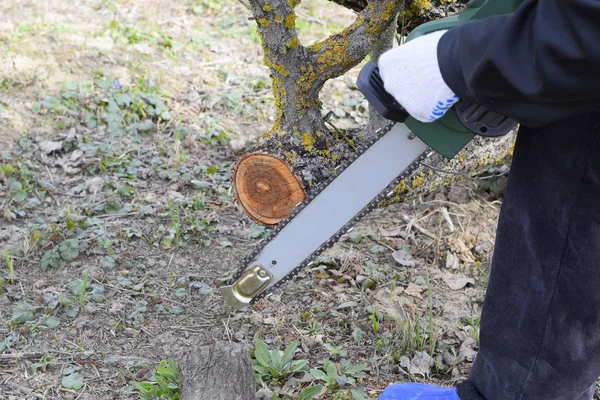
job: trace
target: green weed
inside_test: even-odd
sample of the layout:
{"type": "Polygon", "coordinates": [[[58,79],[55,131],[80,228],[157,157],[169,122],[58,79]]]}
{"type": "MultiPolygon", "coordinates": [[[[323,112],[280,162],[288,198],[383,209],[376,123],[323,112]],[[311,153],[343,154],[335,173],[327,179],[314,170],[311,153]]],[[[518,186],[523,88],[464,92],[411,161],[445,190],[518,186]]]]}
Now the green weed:
{"type": "Polygon", "coordinates": [[[6,262],[9,272],[9,280],[11,284],[14,284],[14,261],[12,256],[8,249],[6,250],[5,251],[5,258],[6,262]]]}
{"type": "Polygon", "coordinates": [[[466,318],[468,322],[472,329],[472,333],[473,337],[476,341],[477,345],[479,345],[480,335],[479,337],[480,328],[481,316],[476,317],[478,318],[472,318],[468,317],[466,318]]]}
{"type": "Polygon", "coordinates": [[[323,382],[329,393],[333,393],[340,389],[345,389],[348,387],[350,393],[354,399],[359,400],[366,399],[366,393],[357,389],[349,388],[351,386],[355,385],[358,378],[363,378],[366,376],[361,372],[366,368],[366,364],[353,365],[352,366],[348,360],[342,360],[338,365],[326,359],[322,369],[318,369],[310,368],[310,374],[317,380],[323,382]]]}
{"type": "Polygon", "coordinates": [[[107,133],[111,135],[147,133],[157,128],[159,123],[171,121],[171,116],[166,101],[169,94],[160,90],[153,82],[140,77],[131,85],[122,84],[119,80],[98,74],[93,81],[81,84],[74,82],[67,84],[58,97],[49,97],[34,104],[32,111],[39,113],[50,113],[60,118],[62,129],[79,124],[83,124],[92,129],[102,125],[106,126],[107,133]]]}
{"type": "Polygon", "coordinates": [[[135,27],[123,26],[113,19],[109,25],[110,36],[115,42],[127,45],[144,42],[161,49],[165,55],[172,59],[176,58],[173,51],[174,45],[173,39],[168,35],[157,29],[146,31],[139,30],[135,27]]]}
{"type": "Polygon", "coordinates": [[[83,311],[84,305],[85,293],[87,289],[88,279],[88,275],[87,270],[84,275],[83,283],[82,283],[79,294],[79,309],[81,313],[83,311]]]}
{"type": "Polygon", "coordinates": [[[293,361],[294,354],[297,348],[297,342],[291,342],[283,352],[276,350],[269,350],[266,344],[260,339],[256,337],[254,353],[255,361],[254,369],[257,380],[262,381],[278,383],[282,383],[290,376],[296,373],[307,369],[308,360],[297,360],[293,361]]]}
{"type": "Polygon", "coordinates": [[[180,398],[181,380],[179,371],[173,359],[162,360],[158,366],[156,366],[153,374],[149,381],[145,382],[133,382],[133,384],[140,392],[140,397],[146,399],[177,400],[180,398]]]}
{"type": "Polygon", "coordinates": [[[306,329],[298,329],[299,332],[303,334],[313,335],[317,335],[323,333],[323,329],[321,325],[318,321],[313,319],[309,319],[307,322],[307,326],[308,325],[306,329]]]}

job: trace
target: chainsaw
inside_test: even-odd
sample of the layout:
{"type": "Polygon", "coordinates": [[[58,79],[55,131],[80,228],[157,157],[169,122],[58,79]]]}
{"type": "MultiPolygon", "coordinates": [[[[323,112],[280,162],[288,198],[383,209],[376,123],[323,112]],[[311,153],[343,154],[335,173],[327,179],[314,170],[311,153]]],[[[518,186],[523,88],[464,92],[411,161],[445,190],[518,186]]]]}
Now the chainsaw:
{"type": "MultiPolygon", "coordinates": [[[[369,61],[360,71],[357,81],[357,87],[378,114],[390,122],[376,132],[374,139],[357,152],[352,158],[338,168],[332,178],[321,184],[313,194],[295,208],[289,217],[279,223],[254,251],[243,259],[240,267],[220,290],[227,302],[235,309],[244,309],[265,297],[286,282],[296,277],[300,270],[311,265],[320,254],[331,247],[345,234],[351,231],[358,221],[375,208],[383,200],[393,192],[402,179],[408,176],[427,158],[435,152],[450,160],[477,135],[488,137],[497,137],[507,134],[517,125],[516,121],[486,109],[477,103],[458,102],[441,118],[431,123],[422,123],[412,118],[390,94],[386,92],[377,65],[369,61]]],[[[468,22],[494,15],[513,13],[523,0],[472,0],[456,15],[429,22],[415,28],[406,39],[407,41],[435,31],[449,29],[468,22]]]]}

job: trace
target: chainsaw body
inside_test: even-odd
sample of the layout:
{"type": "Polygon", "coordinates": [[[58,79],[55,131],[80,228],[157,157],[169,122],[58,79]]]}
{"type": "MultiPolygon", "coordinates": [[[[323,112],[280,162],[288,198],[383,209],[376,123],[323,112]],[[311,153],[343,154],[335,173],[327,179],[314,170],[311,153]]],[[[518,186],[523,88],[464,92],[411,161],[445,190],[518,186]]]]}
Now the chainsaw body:
{"type": "MultiPolygon", "coordinates": [[[[361,71],[358,79],[357,86],[370,103],[383,117],[393,121],[404,123],[413,133],[434,150],[449,159],[453,158],[459,151],[477,135],[491,137],[504,135],[513,129],[517,122],[487,109],[476,103],[458,102],[439,119],[431,123],[422,123],[409,116],[406,112],[384,88],[377,66],[370,61],[361,71]]],[[[468,22],[494,15],[508,14],[514,12],[523,0],[473,0],[467,4],[466,8],[457,15],[448,17],[423,24],[414,29],[407,38],[408,41],[435,31],[450,29],[468,22]]]]}

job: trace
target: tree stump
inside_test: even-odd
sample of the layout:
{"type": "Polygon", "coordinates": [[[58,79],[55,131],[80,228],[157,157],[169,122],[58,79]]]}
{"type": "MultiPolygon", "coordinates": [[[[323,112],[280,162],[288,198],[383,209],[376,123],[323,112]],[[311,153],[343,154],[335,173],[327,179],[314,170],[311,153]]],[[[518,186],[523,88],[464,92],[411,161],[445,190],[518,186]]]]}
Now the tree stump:
{"type": "Polygon", "coordinates": [[[213,345],[201,347],[194,351],[190,351],[183,359],[180,364],[182,380],[181,395],[181,400],[255,400],[255,381],[251,359],[248,351],[241,344],[225,342],[220,342],[213,345]]]}

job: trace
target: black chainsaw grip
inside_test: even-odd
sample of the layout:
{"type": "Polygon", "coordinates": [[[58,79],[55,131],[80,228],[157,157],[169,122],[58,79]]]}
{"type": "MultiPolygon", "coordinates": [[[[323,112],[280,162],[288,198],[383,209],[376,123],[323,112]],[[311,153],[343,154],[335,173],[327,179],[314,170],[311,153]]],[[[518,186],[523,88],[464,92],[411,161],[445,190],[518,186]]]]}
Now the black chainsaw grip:
{"type": "Polygon", "coordinates": [[[457,117],[464,126],[472,132],[478,135],[488,137],[496,137],[504,135],[512,130],[518,123],[514,120],[490,110],[474,102],[468,102],[460,101],[454,105],[457,117]]]}
{"type": "MultiPolygon", "coordinates": [[[[403,123],[409,116],[406,110],[396,101],[394,97],[385,90],[383,81],[380,75],[379,70],[376,64],[372,62],[368,62],[363,68],[359,74],[357,81],[357,87],[376,111],[383,117],[389,120],[403,123]]],[[[488,137],[494,137],[501,136],[509,132],[518,123],[514,120],[489,110],[475,102],[468,102],[460,101],[453,106],[455,112],[460,122],[470,131],[478,135],[488,137]]]]}
{"type": "Polygon", "coordinates": [[[403,123],[409,116],[406,110],[396,101],[394,97],[385,90],[383,81],[380,75],[379,70],[376,64],[372,62],[368,62],[359,74],[357,81],[357,87],[365,97],[373,108],[383,117],[392,121],[403,123]]]}

